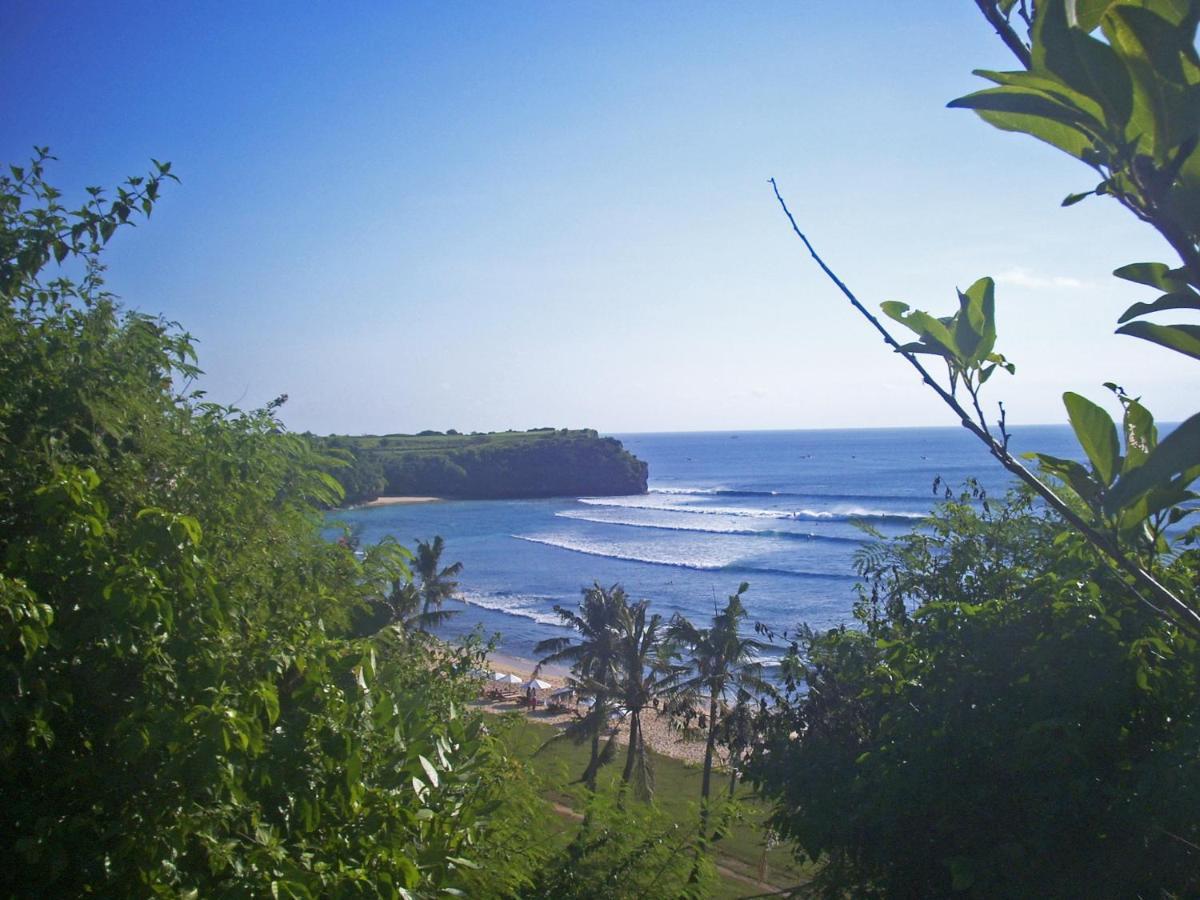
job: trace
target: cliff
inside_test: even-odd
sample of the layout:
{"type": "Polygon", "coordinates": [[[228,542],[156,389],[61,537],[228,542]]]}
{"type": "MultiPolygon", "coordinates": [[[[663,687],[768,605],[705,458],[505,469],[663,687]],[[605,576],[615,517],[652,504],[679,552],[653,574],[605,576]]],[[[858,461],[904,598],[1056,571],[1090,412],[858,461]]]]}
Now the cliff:
{"type": "Polygon", "coordinates": [[[446,498],[485,499],[620,495],[646,493],[648,466],[624,449],[619,440],[599,436],[595,430],[539,429],[530,431],[471,434],[424,432],[417,435],[332,436],[324,440],[327,446],[351,452],[353,465],[332,473],[346,488],[347,502],[359,502],[381,495],[426,495],[446,498]]]}

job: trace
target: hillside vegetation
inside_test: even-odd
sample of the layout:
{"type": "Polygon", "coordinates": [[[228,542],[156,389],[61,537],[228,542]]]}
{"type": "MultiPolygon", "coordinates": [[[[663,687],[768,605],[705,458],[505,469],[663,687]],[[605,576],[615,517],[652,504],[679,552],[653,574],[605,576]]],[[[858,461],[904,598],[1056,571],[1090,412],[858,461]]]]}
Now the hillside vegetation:
{"type": "Polygon", "coordinates": [[[426,432],[415,435],[331,436],[325,439],[329,449],[341,451],[350,464],[333,472],[345,490],[347,502],[361,502],[381,495],[428,496],[480,499],[520,498],[577,495],[626,495],[646,492],[648,466],[625,449],[620,441],[588,429],[543,429],[470,434],[426,432]]]}

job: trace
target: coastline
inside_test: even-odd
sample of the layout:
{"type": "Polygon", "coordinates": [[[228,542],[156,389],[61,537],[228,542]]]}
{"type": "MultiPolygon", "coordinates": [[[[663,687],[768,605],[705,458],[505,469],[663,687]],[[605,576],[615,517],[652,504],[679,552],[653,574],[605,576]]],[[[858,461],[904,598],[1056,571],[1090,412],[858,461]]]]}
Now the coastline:
{"type": "Polygon", "coordinates": [[[425,496],[381,496],[361,504],[356,504],[354,508],[368,508],[393,505],[402,505],[440,502],[442,498],[425,496]]]}

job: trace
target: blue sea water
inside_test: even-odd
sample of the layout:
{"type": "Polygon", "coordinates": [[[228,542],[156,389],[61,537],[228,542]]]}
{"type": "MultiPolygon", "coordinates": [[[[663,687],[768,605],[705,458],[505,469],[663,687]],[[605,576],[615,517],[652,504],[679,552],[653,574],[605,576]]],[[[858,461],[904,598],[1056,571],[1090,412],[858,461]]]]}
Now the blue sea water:
{"type": "MultiPolygon", "coordinates": [[[[481,625],[486,633],[501,633],[501,651],[528,659],[537,641],[564,634],[553,605],[575,606],[584,586],[620,583],[633,598],[649,598],[653,609],[667,617],[678,612],[702,622],[744,580],[751,586],[744,599],[753,619],[781,633],[803,622],[821,628],[850,620],[855,596],[854,554],[869,538],[855,522],[864,521],[887,536],[915,528],[938,499],[931,488],[936,478],[954,487],[973,477],[997,497],[1013,480],[973,437],[960,428],[926,428],[616,435],[628,449],[649,464],[649,493],[639,496],[505,501],[453,501],[340,511],[334,517],[358,530],[364,543],[390,535],[408,546],[441,534],[446,541],[445,562],[462,561],[461,600],[447,605],[460,612],[443,631],[451,637],[481,625]]],[[[1012,447],[1079,459],[1080,452],[1067,426],[1035,426],[1015,429],[1012,447]]]]}

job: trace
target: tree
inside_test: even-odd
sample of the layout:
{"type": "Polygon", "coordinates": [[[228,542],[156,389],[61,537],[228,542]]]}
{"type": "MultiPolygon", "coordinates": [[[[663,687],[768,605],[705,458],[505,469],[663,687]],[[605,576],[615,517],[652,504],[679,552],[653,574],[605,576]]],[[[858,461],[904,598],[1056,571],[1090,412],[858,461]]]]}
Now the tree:
{"type": "Polygon", "coordinates": [[[422,611],[423,602],[420,588],[413,581],[394,578],[388,584],[387,589],[368,601],[368,606],[354,620],[353,630],[355,634],[364,637],[374,634],[383,628],[391,626],[407,637],[415,637],[439,626],[459,612],[455,610],[434,609],[427,612],[422,611]]]}
{"type": "Polygon", "coordinates": [[[369,891],[415,895],[491,891],[471,867],[488,864],[495,884],[517,886],[529,874],[510,839],[534,818],[531,788],[476,717],[459,712],[475,690],[466,673],[483,658],[478,646],[435,654],[386,630],[363,640],[351,633],[351,616],[387,581],[407,579],[409,553],[390,541],[365,550],[361,559],[347,545],[322,539],[323,509],[342,499],[326,458],[308,438],[288,433],[275,414],[281,401],[246,413],[177,390],[198,373],[189,337],[169,322],[123,309],[103,287],[102,250],[124,221],[151,212],[170,168],[164,163],[108,195],[96,187],[82,208],[69,213],[44,177],[49,154],[40,150],[30,164],[0,176],[0,702],[0,845],[11,862],[0,873],[4,895],[343,896],[369,891]]]}
{"type": "MultiPolygon", "coordinates": [[[[1163,263],[1137,263],[1117,268],[1115,276],[1164,291],[1156,300],[1132,304],[1121,317],[1118,331],[1200,359],[1200,325],[1158,325],[1142,317],[1167,310],[1200,310],[1200,130],[1193,101],[1200,84],[1200,61],[1194,43],[1200,8],[1193,0],[1041,0],[1031,16],[1025,4],[1004,0],[976,0],[979,7],[1025,68],[1015,72],[977,72],[996,86],[954,101],[950,106],[972,109],[995,127],[1031,135],[1087,164],[1102,180],[1093,189],[1066,197],[1066,206],[1092,195],[1112,197],[1163,236],[1183,263],[1177,269],[1163,263]],[[1011,21],[1015,14],[1027,23],[1030,43],[1024,45],[1011,21]]],[[[1031,472],[1009,452],[1003,405],[994,427],[982,410],[980,389],[998,369],[1012,370],[1012,364],[996,351],[994,284],[983,277],[959,296],[959,311],[940,318],[896,302],[883,304],[885,314],[916,333],[919,340],[901,345],[822,261],[794,221],[776,187],[776,195],[797,234],[835,284],[999,462],[1030,487],[1128,576],[1129,593],[1200,638],[1200,607],[1154,575],[1152,556],[1167,549],[1161,522],[1176,522],[1193,512],[1191,484],[1200,476],[1200,413],[1193,415],[1159,444],[1147,409],[1112,382],[1108,386],[1121,397],[1127,442],[1123,456],[1115,423],[1103,408],[1072,391],[1063,395],[1064,406],[1090,467],[1047,456],[1038,457],[1044,476],[1058,483],[1053,486],[1031,472]],[[947,368],[948,387],[939,382],[917,357],[940,358],[947,368]]]]}
{"type": "Polygon", "coordinates": [[[439,569],[444,548],[444,540],[439,534],[430,542],[418,540],[415,561],[416,573],[420,580],[420,593],[422,602],[421,619],[416,623],[423,631],[427,624],[442,620],[436,618],[444,601],[452,597],[458,588],[458,583],[454,579],[461,573],[463,566],[459,561],[439,569]]]}
{"type": "Polygon", "coordinates": [[[663,618],[657,614],[648,617],[648,601],[643,600],[620,609],[616,626],[619,633],[621,664],[618,696],[629,723],[629,735],[625,763],[621,778],[624,784],[634,783],[635,792],[644,799],[649,799],[653,792],[653,775],[642,729],[641,715],[651,704],[673,692],[685,668],[673,664],[674,648],[666,644],[663,618]]]}
{"type": "MultiPolygon", "coordinates": [[[[984,505],[977,490],[942,504],[927,526],[895,541],[869,546],[857,560],[864,583],[856,610],[857,625],[819,634],[802,628],[783,663],[785,699],[768,713],[748,773],[758,789],[774,802],[771,826],[820,867],[816,887],[821,896],[1112,896],[1191,896],[1200,888],[1196,809],[1200,802],[1200,717],[1196,714],[1200,651],[1146,607],[1125,603],[1118,577],[1083,539],[1034,502],[1030,491],[984,505]]],[[[1196,551],[1173,567],[1195,578],[1196,551]]]]}
{"type": "Polygon", "coordinates": [[[741,598],[750,586],[744,581],[735,593],[729,596],[725,607],[714,615],[711,627],[702,630],[678,613],[671,621],[669,632],[671,639],[680,642],[691,654],[691,675],[679,682],[675,703],[690,711],[697,699],[707,699],[706,743],[701,788],[701,835],[707,835],[710,817],[711,778],[717,741],[722,722],[731,710],[727,702],[732,697],[748,696],[769,691],[757,656],[770,645],[742,634],[741,629],[748,615],[741,598]]]}
{"type": "Polygon", "coordinates": [[[605,588],[598,584],[584,590],[577,612],[557,605],[553,608],[564,624],[578,632],[579,638],[555,638],[542,641],[535,646],[535,653],[545,654],[537,666],[565,662],[571,662],[572,674],[567,682],[578,692],[591,695],[594,702],[588,714],[564,728],[562,736],[577,741],[590,740],[590,755],[588,764],[580,779],[594,793],[599,768],[610,761],[614,752],[614,737],[610,736],[602,750],[600,743],[601,733],[607,727],[610,704],[620,691],[622,656],[621,637],[618,627],[623,615],[628,615],[628,598],[620,584],[605,588]]]}
{"type": "MultiPolygon", "coordinates": [[[[1190,486],[1200,472],[1200,420],[1194,415],[1160,442],[1150,411],[1114,383],[1110,385],[1123,409],[1122,436],[1107,411],[1073,391],[1062,398],[1086,464],[1037,454],[1041,478],[1009,454],[1003,407],[994,426],[982,411],[981,388],[1009,362],[996,352],[994,284],[983,278],[959,295],[959,310],[942,318],[892,302],[883,313],[916,333],[916,341],[901,345],[817,257],[827,274],[989,450],[1039,498],[1023,492],[1000,503],[973,492],[943,506],[922,532],[869,549],[859,561],[866,584],[857,610],[860,626],[818,634],[802,628],[783,667],[789,696],[768,715],[752,764],[752,779],[775,802],[774,826],[811,859],[824,861],[819,886],[827,896],[1191,895],[1197,891],[1198,655],[1198,530],[1178,527],[1195,505],[1190,486]],[[921,359],[947,365],[948,384],[934,378],[921,359]]],[[[1093,194],[1112,197],[1165,237],[1183,265],[1137,263],[1113,274],[1167,293],[1126,310],[1119,331],[1195,357],[1195,326],[1135,322],[1151,312],[1200,308],[1197,241],[1200,236],[1200,127],[1194,102],[1200,82],[1195,36],[1200,6],[1190,0],[1041,0],[1034,11],[1013,0],[976,0],[1023,66],[1021,72],[979,72],[996,85],[950,104],[974,110],[996,127],[1032,135],[1084,162],[1101,176],[1096,189],[1067,197],[1066,205],[1093,194]],[[1029,29],[1029,44],[1018,35],[1022,18],[1029,29]]]]}

